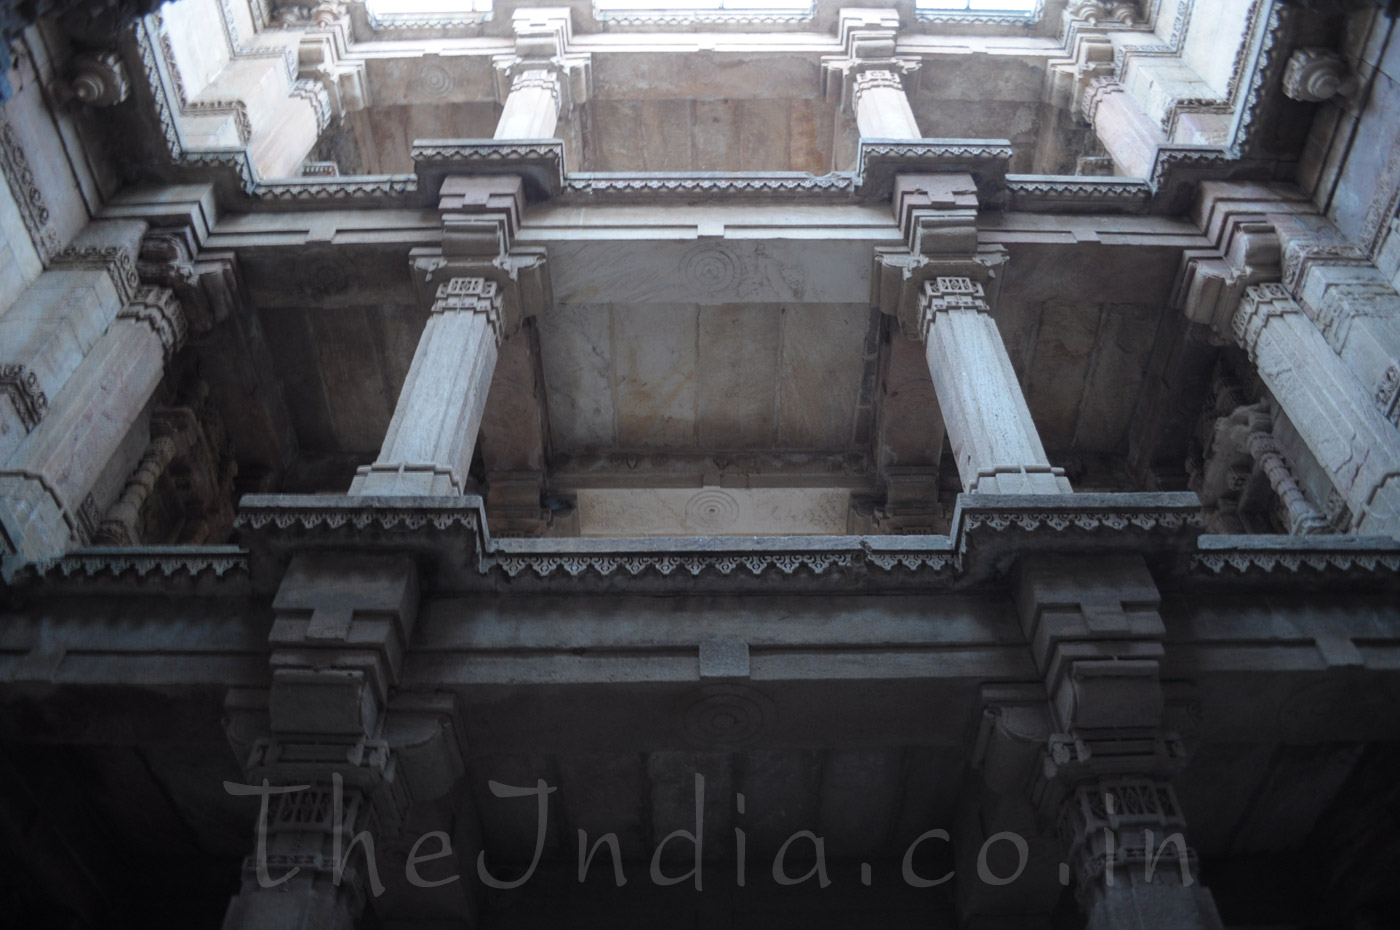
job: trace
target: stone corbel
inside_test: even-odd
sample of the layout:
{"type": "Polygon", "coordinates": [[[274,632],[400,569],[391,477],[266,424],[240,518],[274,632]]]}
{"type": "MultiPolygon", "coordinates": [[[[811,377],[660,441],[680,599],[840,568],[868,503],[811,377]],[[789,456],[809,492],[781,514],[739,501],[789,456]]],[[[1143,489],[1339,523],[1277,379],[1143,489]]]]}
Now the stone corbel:
{"type": "Polygon", "coordinates": [[[1359,80],[1350,71],[1342,54],[1327,48],[1309,47],[1295,50],[1289,60],[1283,78],[1283,87],[1285,95],[1294,100],[1302,102],[1323,102],[1339,96],[1346,98],[1355,96],[1359,88],[1359,80]]]}
{"type": "Polygon", "coordinates": [[[75,57],[72,68],[72,77],[69,86],[74,98],[85,105],[93,107],[109,107],[125,101],[130,95],[131,83],[125,64],[117,52],[109,50],[97,52],[85,52],[75,57]]]}
{"type": "Polygon", "coordinates": [[[994,306],[1001,288],[1000,268],[1006,261],[1006,252],[1001,246],[978,246],[976,225],[978,206],[976,184],[969,174],[899,175],[895,180],[892,208],[906,246],[902,247],[875,247],[872,280],[872,303],[885,314],[897,317],[902,332],[909,338],[922,342],[923,326],[918,307],[924,283],[942,277],[966,277],[982,286],[989,302],[994,306]]]}
{"type": "Polygon", "coordinates": [[[348,18],[317,24],[303,35],[298,46],[298,79],[316,82],[326,90],[331,119],[338,120],[348,113],[362,110],[371,103],[364,60],[349,57],[349,28],[348,18]]]}
{"type": "Polygon", "coordinates": [[[234,252],[208,252],[200,254],[194,231],[187,226],[153,228],[142,240],[136,270],[142,283],[171,289],[183,305],[191,334],[204,335],[229,316],[244,300],[234,252]]]}
{"type": "Polygon", "coordinates": [[[441,187],[439,208],[443,216],[443,237],[441,250],[415,250],[412,256],[412,272],[421,306],[430,307],[437,298],[439,287],[454,278],[481,277],[496,284],[501,301],[501,335],[504,340],[518,331],[524,320],[552,304],[552,291],[545,248],[521,246],[514,243],[524,205],[523,183],[517,175],[448,177],[441,187]]]}
{"type": "Polygon", "coordinates": [[[1311,201],[1294,191],[1253,182],[1206,182],[1193,209],[1193,218],[1213,245],[1210,249],[1184,251],[1171,303],[1190,320],[1208,328],[1213,344],[1227,344],[1232,341],[1230,326],[1246,290],[1255,284],[1279,280],[1281,272],[1286,274],[1287,259],[1277,231],[1280,218],[1289,214],[1311,213],[1317,210],[1311,201]]]}

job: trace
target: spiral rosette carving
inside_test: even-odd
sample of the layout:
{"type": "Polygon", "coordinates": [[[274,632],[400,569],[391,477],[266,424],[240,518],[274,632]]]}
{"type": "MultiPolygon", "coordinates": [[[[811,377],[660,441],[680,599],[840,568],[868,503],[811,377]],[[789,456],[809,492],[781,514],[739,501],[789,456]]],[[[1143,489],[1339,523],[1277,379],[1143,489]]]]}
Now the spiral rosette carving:
{"type": "Polygon", "coordinates": [[[419,76],[419,86],[423,93],[430,96],[442,97],[448,95],[453,90],[453,81],[451,76],[443,67],[431,65],[423,68],[419,76]]]}
{"type": "Polygon", "coordinates": [[[725,747],[739,746],[758,738],[774,720],[774,704],[768,697],[755,689],[745,686],[733,685],[707,687],[695,693],[692,702],[685,711],[684,722],[686,733],[697,742],[725,747]]]}
{"type": "Polygon", "coordinates": [[[692,251],[686,255],[682,264],[682,273],[687,283],[703,291],[714,293],[730,290],[737,286],[741,272],[740,264],[736,256],[724,248],[713,246],[708,246],[692,251]]]}
{"type": "Polygon", "coordinates": [[[734,524],[739,518],[739,505],[731,495],[719,490],[705,490],[697,493],[688,500],[686,506],[686,522],[693,527],[708,530],[721,530],[734,524]]]}

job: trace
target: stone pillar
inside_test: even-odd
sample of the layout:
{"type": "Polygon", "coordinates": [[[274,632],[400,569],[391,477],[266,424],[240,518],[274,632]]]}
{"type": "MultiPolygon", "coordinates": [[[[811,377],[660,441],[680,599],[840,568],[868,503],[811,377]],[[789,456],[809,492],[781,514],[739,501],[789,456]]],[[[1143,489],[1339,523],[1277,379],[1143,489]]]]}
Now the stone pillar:
{"type": "Polygon", "coordinates": [[[1111,156],[1120,175],[1136,178],[1151,178],[1158,146],[1168,141],[1160,127],[1154,124],[1141,109],[1122,85],[1110,79],[1100,78],[1092,81],[1083,105],[1086,118],[1091,122],[1100,141],[1111,156]]]}
{"type": "Polygon", "coordinates": [[[291,789],[269,798],[265,839],[244,863],[242,888],[227,910],[223,930],[277,930],[294,927],[351,930],[369,899],[385,895],[407,903],[422,920],[471,928],[475,913],[466,876],[473,851],[474,820],[436,802],[451,795],[465,770],[462,724],[452,695],[400,692],[407,647],[420,609],[417,565],[406,556],[322,552],[294,557],[273,600],[271,684],[267,690],[234,690],[227,696],[225,726],[246,773],[246,794],[264,784],[291,789]],[[464,876],[436,887],[415,886],[404,864],[413,842],[430,829],[450,833],[453,851],[423,872],[435,880],[444,872],[464,876]]]}
{"type": "Polygon", "coordinates": [[[559,74],[544,67],[518,71],[511,79],[510,89],[494,135],[494,139],[528,139],[553,138],[561,108],[561,90],[559,74]]]}
{"type": "Polygon", "coordinates": [[[147,404],[164,374],[166,363],[183,342],[187,325],[180,305],[169,289],[141,287],[72,375],[38,427],[27,436],[0,471],[0,524],[3,535],[6,579],[25,562],[62,555],[71,540],[86,541],[96,528],[97,515],[90,494],[100,475],[147,404]]]}
{"type": "Polygon", "coordinates": [[[896,70],[872,69],[862,71],[855,76],[852,92],[852,103],[861,137],[889,139],[918,139],[922,137],[900,75],[896,70]]]}
{"type": "Polygon", "coordinates": [[[1160,676],[1165,628],[1159,610],[1160,594],[1142,556],[1101,555],[1092,557],[1030,556],[1023,560],[1015,596],[1023,630],[1043,680],[1056,733],[1049,738],[1031,790],[1043,822],[1055,824],[1076,885],[1076,895],[1092,930],[1171,927],[1186,930],[1221,930],[1212,896],[1196,878],[1194,854],[1186,843],[1184,820],[1169,782],[1187,764],[1188,750],[1177,725],[1191,721],[1182,704],[1169,702],[1160,676]]]}
{"type": "Polygon", "coordinates": [[[1400,434],[1377,408],[1373,393],[1367,390],[1281,284],[1264,284],[1249,288],[1232,323],[1234,337],[1256,365],[1260,376],[1351,510],[1354,533],[1400,535],[1400,434]]]}
{"type": "Polygon", "coordinates": [[[1071,488],[1061,469],[1050,466],[1008,355],[984,297],[983,286],[967,278],[941,277],[925,283],[919,307],[929,367],[963,486],[967,492],[1033,494],[1071,493],[1071,488]]]}
{"type": "Polygon", "coordinates": [[[446,495],[463,493],[497,358],[501,334],[501,298],[495,282],[477,277],[460,277],[440,286],[378,458],[372,465],[361,468],[351,486],[350,494],[375,495],[446,495]]]}
{"type": "Polygon", "coordinates": [[[1075,881],[1076,897],[1087,918],[1085,930],[1117,930],[1171,927],[1175,930],[1222,930],[1223,926],[1210,892],[1198,881],[1194,851],[1186,844],[1186,824],[1170,782],[1160,778],[1121,776],[1080,781],[1061,804],[1058,828],[1075,881]]]}
{"type": "Polygon", "coordinates": [[[896,55],[900,19],[897,11],[873,9],[842,9],[838,16],[838,35],[843,50],[840,54],[823,57],[824,96],[839,105],[843,113],[855,117],[860,137],[904,140],[922,138],[906,93],[905,77],[917,75],[920,63],[917,58],[896,55]]]}

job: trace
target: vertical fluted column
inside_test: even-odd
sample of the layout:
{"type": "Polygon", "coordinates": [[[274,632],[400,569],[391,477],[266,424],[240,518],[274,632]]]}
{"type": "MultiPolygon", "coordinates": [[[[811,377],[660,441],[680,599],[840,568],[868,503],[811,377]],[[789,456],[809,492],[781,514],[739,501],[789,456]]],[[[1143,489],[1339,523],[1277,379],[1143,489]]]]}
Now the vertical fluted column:
{"type": "Polygon", "coordinates": [[[86,541],[96,528],[97,512],[89,497],[99,477],[145,407],[164,374],[166,363],[183,341],[187,327],[182,308],[169,290],[144,286],[138,290],[71,376],[38,428],[28,434],[0,472],[0,522],[7,579],[23,563],[61,555],[71,540],[86,541]]]}
{"type": "Polygon", "coordinates": [[[929,367],[963,486],[966,492],[1038,494],[1071,493],[1071,488],[1061,469],[1050,466],[997,326],[991,317],[982,286],[968,278],[942,277],[925,283],[919,306],[929,367]]]}
{"type": "Polygon", "coordinates": [[[479,277],[458,277],[440,286],[377,461],[360,469],[351,486],[350,494],[377,495],[446,495],[463,493],[496,361],[501,333],[501,299],[495,283],[479,277]]]}
{"type": "Polygon", "coordinates": [[[1400,535],[1400,432],[1377,410],[1372,392],[1366,389],[1282,284],[1264,284],[1249,288],[1232,322],[1234,337],[1256,365],[1259,375],[1354,514],[1354,530],[1361,533],[1400,535]]]}
{"type": "Polygon", "coordinates": [[[495,139],[533,139],[554,137],[561,106],[561,93],[560,78],[557,72],[543,68],[521,70],[512,77],[510,89],[494,134],[495,139]]]}
{"type": "Polygon", "coordinates": [[[852,102],[861,138],[917,139],[922,137],[900,75],[895,70],[872,69],[860,72],[854,79],[852,102]]]}

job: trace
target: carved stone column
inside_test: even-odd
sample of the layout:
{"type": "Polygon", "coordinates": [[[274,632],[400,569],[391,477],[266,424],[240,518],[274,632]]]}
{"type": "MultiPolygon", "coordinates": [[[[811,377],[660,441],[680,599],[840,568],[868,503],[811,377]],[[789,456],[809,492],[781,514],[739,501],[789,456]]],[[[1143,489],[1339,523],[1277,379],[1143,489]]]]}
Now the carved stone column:
{"type": "Polygon", "coordinates": [[[1354,532],[1385,535],[1400,535],[1400,434],[1377,408],[1373,394],[1357,379],[1282,284],[1265,284],[1249,288],[1232,323],[1235,338],[1256,365],[1260,376],[1351,510],[1354,532]]]}
{"type": "Polygon", "coordinates": [[[520,139],[553,138],[561,106],[561,89],[558,75],[550,70],[539,68],[519,71],[511,80],[510,90],[494,135],[495,139],[520,139]]]}
{"type": "Polygon", "coordinates": [[[1120,174],[1128,177],[1141,178],[1151,177],[1158,146],[1168,141],[1161,129],[1150,120],[1122,85],[1110,79],[1098,78],[1091,83],[1083,105],[1085,116],[1091,122],[1100,141],[1111,156],[1120,174]]]}
{"type": "Polygon", "coordinates": [[[863,70],[855,76],[852,91],[852,103],[860,135],[865,138],[904,139],[922,138],[899,71],[888,69],[863,70]]]}
{"type": "Polygon", "coordinates": [[[87,541],[95,529],[99,513],[89,493],[147,404],[163,376],[166,364],[183,342],[187,329],[183,309],[168,289],[141,287],[82,361],[53,402],[44,420],[26,437],[0,472],[0,529],[3,533],[4,576],[8,579],[23,563],[61,555],[72,540],[87,541]]]}
{"type": "Polygon", "coordinates": [[[963,486],[966,492],[1036,494],[1071,493],[1071,488],[1061,469],[1050,466],[996,324],[990,315],[982,286],[965,277],[941,277],[925,282],[919,308],[928,364],[963,486]]]}
{"type": "Polygon", "coordinates": [[[477,276],[450,279],[439,288],[377,461],[360,469],[351,486],[350,494],[379,495],[443,495],[463,493],[497,357],[502,330],[502,301],[495,282],[477,276]]]}
{"type": "Polygon", "coordinates": [[[1198,880],[1195,853],[1186,843],[1186,824],[1169,781],[1160,778],[1119,776],[1094,779],[1077,784],[1060,806],[1059,830],[1075,882],[1076,897],[1087,918],[1085,930],[1116,930],[1133,927],[1170,927],[1185,930],[1220,930],[1223,926],[1211,894],[1198,880]]]}
{"type": "Polygon", "coordinates": [[[826,97],[838,103],[843,112],[855,117],[860,136],[865,138],[908,139],[922,138],[906,92],[905,79],[918,72],[918,59],[896,56],[896,39],[900,23],[896,11],[842,9],[839,19],[839,32],[843,53],[822,59],[826,97]]]}
{"type": "Polygon", "coordinates": [[[1016,599],[1023,629],[1044,682],[1055,732],[1049,739],[1031,790],[1043,823],[1054,824],[1070,864],[1060,881],[1072,879],[1089,928],[1160,927],[1217,930],[1222,927],[1211,895],[1198,881],[1182,815],[1169,782],[1187,763],[1188,753],[1180,724],[1191,720],[1181,700],[1172,701],[1161,679],[1164,628],[1156,583],[1140,555],[1091,557],[1028,557],[1021,566],[1016,599]]]}
{"type": "Polygon", "coordinates": [[[576,106],[586,102],[591,84],[591,59],[588,54],[570,53],[571,31],[571,10],[561,7],[516,10],[512,18],[512,27],[516,35],[516,50],[514,54],[498,56],[495,60],[498,99],[503,103],[503,111],[494,134],[495,139],[546,139],[555,137],[559,118],[576,106]]]}
{"type": "Polygon", "coordinates": [[[425,805],[448,794],[463,772],[461,726],[452,696],[397,694],[420,597],[417,568],[408,557],[320,553],[294,558],[273,601],[271,685],[267,691],[231,691],[226,702],[228,736],[243,762],[249,784],[235,793],[254,794],[265,781],[279,791],[268,799],[263,836],[245,864],[241,893],[230,902],[224,930],[258,930],[287,927],[352,928],[368,901],[386,893],[419,892],[418,913],[470,927],[471,910],[460,882],[444,883],[441,889],[404,888],[412,879],[392,844],[399,838],[416,802],[422,823],[425,805]]]}

